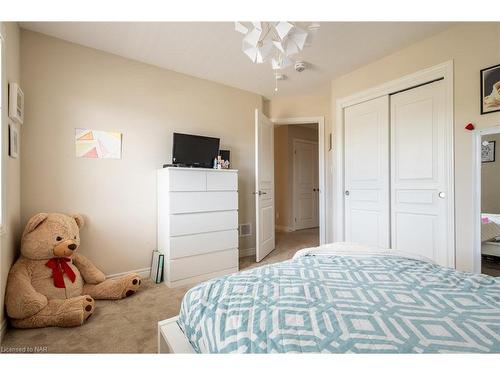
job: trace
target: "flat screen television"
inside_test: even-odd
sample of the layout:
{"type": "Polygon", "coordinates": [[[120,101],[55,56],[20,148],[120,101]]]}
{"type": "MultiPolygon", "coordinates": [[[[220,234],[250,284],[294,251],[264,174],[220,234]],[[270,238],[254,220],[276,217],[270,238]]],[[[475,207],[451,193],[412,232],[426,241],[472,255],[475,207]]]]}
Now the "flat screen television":
{"type": "Polygon", "coordinates": [[[172,163],[178,165],[193,167],[212,168],[214,159],[218,156],[220,142],[219,138],[208,137],[204,136],[178,133],[173,133],[173,142],[172,163]]]}

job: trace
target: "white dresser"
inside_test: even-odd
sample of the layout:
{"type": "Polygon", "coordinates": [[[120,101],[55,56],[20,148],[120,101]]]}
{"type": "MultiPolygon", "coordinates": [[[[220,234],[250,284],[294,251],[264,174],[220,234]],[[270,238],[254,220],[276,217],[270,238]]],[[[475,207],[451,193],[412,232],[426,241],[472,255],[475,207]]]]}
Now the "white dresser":
{"type": "Polygon", "coordinates": [[[158,234],[158,250],[165,255],[164,278],[169,288],[205,280],[238,271],[238,177],[237,170],[225,170],[171,167],[158,170],[158,234]]]}

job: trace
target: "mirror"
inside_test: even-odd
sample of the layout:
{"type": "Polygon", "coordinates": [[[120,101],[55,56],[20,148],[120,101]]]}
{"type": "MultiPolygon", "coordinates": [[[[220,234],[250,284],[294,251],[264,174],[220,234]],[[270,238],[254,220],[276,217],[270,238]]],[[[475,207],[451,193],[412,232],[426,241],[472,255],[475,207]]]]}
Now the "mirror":
{"type": "Polygon", "coordinates": [[[496,156],[496,148],[500,143],[500,133],[484,135],[481,138],[481,272],[496,277],[500,276],[500,162],[496,156]]]}

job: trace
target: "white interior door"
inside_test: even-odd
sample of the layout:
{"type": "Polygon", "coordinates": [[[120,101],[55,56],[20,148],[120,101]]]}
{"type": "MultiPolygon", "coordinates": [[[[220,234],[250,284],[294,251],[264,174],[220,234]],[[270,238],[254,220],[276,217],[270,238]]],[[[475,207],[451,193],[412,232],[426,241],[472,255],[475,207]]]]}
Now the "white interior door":
{"type": "Polygon", "coordinates": [[[255,189],[256,221],[256,261],[259,262],[275,248],[275,211],[274,188],[274,126],[268,118],[262,114],[260,110],[256,109],[255,114],[255,140],[256,150],[255,155],[256,159],[255,164],[255,189]]]}
{"type": "Polygon", "coordinates": [[[293,142],[294,149],[293,160],[293,196],[294,226],[295,230],[318,227],[319,223],[319,207],[318,202],[319,198],[318,179],[318,143],[295,139],[293,142]]]}
{"type": "Polygon", "coordinates": [[[344,113],[345,119],[345,190],[344,194],[345,206],[345,240],[366,245],[386,248],[390,247],[389,200],[389,102],[388,95],[346,108],[344,113]]]}
{"type": "Polygon", "coordinates": [[[448,169],[450,164],[451,144],[446,131],[445,102],[445,83],[441,80],[399,93],[391,96],[391,197],[392,248],[399,250],[410,252],[425,256],[444,266],[454,266],[453,233],[449,233],[450,221],[448,206],[453,203],[448,190],[448,169]]]}

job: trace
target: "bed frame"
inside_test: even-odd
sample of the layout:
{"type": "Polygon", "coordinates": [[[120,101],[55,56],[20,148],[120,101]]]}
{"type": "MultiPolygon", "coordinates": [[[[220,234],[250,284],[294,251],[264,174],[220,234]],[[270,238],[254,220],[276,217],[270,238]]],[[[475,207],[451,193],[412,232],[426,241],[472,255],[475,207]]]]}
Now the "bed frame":
{"type": "Polygon", "coordinates": [[[174,317],[158,322],[158,353],[187,354],[192,354],[196,353],[193,347],[180,328],[177,323],[179,316],[174,317]]]}
{"type": "Polygon", "coordinates": [[[490,241],[482,243],[481,247],[481,251],[482,255],[486,255],[500,257],[500,242],[497,242],[490,241]]]}

